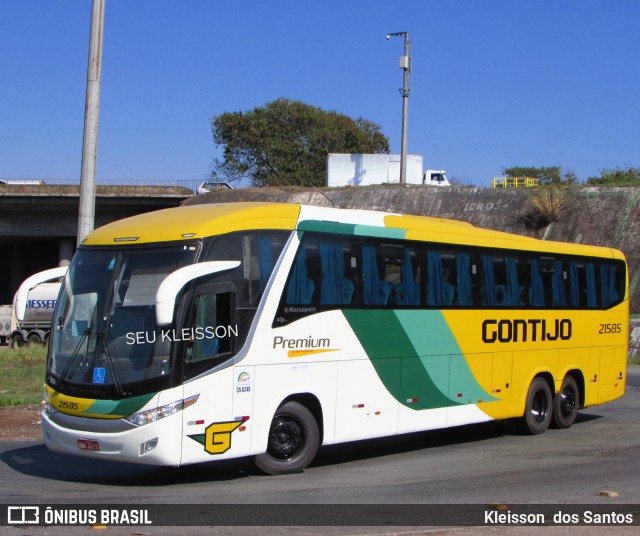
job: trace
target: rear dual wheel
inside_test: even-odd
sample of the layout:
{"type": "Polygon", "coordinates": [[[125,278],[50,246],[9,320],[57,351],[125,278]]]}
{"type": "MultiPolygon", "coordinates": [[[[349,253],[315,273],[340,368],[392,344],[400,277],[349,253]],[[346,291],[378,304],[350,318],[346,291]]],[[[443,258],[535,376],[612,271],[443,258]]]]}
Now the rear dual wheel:
{"type": "Polygon", "coordinates": [[[547,382],[542,377],[537,377],[532,381],[527,394],[524,416],[517,421],[518,427],[521,432],[528,434],[535,435],[544,433],[551,423],[553,410],[553,402],[551,390],[547,382]]]}
{"type": "Polygon", "coordinates": [[[578,386],[576,381],[573,377],[568,375],[564,379],[559,393],[554,397],[553,414],[553,418],[552,425],[556,428],[560,429],[569,428],[575,422],[580,404],[580,398],[578,386]]]}
{"type": "Polygon", "coordinates": [[[568,428],[575,422],[580,405],[578,384],[573,377],[568,375],[564,379],[559,393],[553,396],[550,386],[544,378],[538,377],[532,381],[527,396],[524,416],[518,420],[518,427],[521,432],[533,435],[544,433],[551,424],[556,428],[568,428]]]}

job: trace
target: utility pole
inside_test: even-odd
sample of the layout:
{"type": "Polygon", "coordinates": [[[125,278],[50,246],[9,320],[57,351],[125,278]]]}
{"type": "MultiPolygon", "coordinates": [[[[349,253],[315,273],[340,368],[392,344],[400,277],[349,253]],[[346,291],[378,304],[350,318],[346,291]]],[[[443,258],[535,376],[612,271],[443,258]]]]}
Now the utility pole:
{"type": "Polygon", "coordinates": [[[94,228],[98,132],[100,100],[101,67],[104,20],[104,0],[92,0],[92,8],[86,96],[83,143],[80,186],[77,246],[82,243],[94,228]]]}
{"type": "Polygon", "coordinates": [[[403,71],[403,87],[400,91],[403,100],[402,107],[402,124],[401,147],[400,182],[402,184],[406,183],[407,156],[408,134],[408,101],[411,91],[410,85],[411,65],[411,43],[409,37],[409,32],[395,32],[386,35],[387,41],[392,37],[404,37],[404,54],[400,59],[400,67],[403,71]]]}

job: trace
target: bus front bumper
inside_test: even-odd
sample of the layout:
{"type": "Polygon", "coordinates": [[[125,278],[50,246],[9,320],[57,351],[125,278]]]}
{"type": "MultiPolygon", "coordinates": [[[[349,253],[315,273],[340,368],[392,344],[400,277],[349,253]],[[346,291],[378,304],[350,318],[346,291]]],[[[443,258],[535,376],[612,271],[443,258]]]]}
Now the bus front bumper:
{"type": "Polygon", "coordinates": [[[48,448],[54,452],[93,458],[151,465],[176,466],[181,464],[181,438],[182,422],[180,413],[161,420],[141,426],[135,426],[122,419],[113,420],[97,419],[57,414],[51,415],[43,414],[42,419],[43,440],[48,448]]]}

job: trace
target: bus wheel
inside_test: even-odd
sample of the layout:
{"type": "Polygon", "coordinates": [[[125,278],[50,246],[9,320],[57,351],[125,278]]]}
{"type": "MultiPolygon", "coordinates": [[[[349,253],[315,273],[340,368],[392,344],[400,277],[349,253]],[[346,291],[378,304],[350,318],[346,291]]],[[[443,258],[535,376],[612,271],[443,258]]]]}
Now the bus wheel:
{"type": "Polygon", "coordinates": [[[551,390],[547,382],[542,377],[537,377],[532,382],[529,388],[527,396],[524,416],[518,422],[518,427],[522,433],[534,435],[544,433],[549,426],[552,419],[552,406],[553,404],[551,390]]]}
{"type": "Polygon", "coordinates": [[[317,452],[319,445],[320,437],[318,424],[309,410],[300,403],[292,401],[281,406],[277,411],[272,421],[269,432],[267,451],[255,457],[256,466],[266,473],[272,475],[297,473],[303,470],[311,463],[317,452]]]}
{"type": "Polygon", "coordinates": [[[579,395],[579,390],[576,381],[572,376],[569,375],[564,378],[560,392],[554,397],[553,414],[553,423],[554,427],[562,429],[570,427],[575,422],[580,404],[579,395]]]}

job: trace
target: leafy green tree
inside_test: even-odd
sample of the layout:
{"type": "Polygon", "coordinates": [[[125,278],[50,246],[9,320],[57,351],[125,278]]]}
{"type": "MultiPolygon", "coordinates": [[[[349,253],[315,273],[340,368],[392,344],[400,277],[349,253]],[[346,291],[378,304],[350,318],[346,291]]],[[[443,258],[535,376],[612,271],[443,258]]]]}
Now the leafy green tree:
{"type": "Polygon", "coordinates": [[[327,154],[332,153],[389,153],[389,139],[382,134],[377,124],[360,118],[355,120],[334,111],[326,111],[299,101],[281,98],[246,112],[229,112],[213,117],[211,123],[214,142],[218,146],[224,146],[222,160],[214,159],[212,175],[221,176],[228,180],[249,178],[254,186],[280,186],[287,185],[310,186],[321,186],[325,184],[327,154]]]}
{"type": "Polygon", "coordinates": [[[627,164],[625,168],[605,169],[601,170],[601,176],[588,178],[586,182],[591,185],[620,185],[624,186],[629,185],[640,186],[640,168],[635,168],[627,164]]]}
{"type": "Polygon", "coordinates": [[[572,171],[562,172],[561,166],[543,167],[519,167],[502,168],[502,173],[508,177],[528,177],[538,179],[541,185],[550,185],[573,184],[578,182],[577,176],[572,171]]]}

